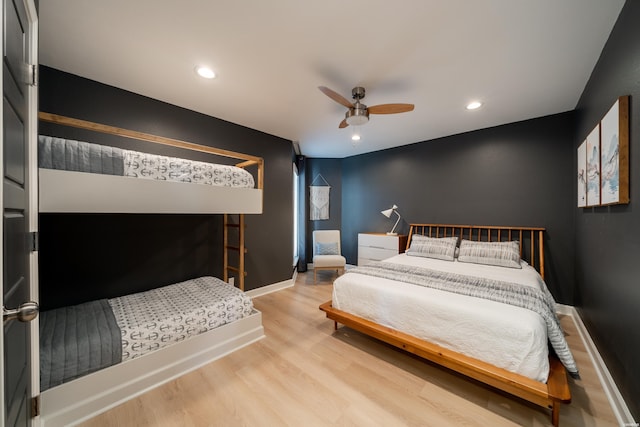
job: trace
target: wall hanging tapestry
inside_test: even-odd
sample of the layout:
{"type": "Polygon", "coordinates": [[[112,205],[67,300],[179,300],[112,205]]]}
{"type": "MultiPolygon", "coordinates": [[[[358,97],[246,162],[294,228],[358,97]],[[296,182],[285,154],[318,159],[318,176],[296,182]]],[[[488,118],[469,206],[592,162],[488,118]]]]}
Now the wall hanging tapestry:
{"type": "Polygon", "coordinates": [[[329,219],[329,204],[330,186],[321,174],[320,174],[315,177],[310,186],[310,220],[325,220],[329,219]],[[318,186],[313,184],[320,178],[327,185],[318,186]]]}

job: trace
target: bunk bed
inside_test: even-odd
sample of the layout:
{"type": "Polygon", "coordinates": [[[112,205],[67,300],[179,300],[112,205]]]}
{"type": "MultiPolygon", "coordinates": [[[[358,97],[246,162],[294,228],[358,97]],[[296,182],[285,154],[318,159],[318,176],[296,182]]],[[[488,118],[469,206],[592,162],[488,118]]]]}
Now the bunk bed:
{"type": "Polygon", "coordinates": [[[333,298],[319,307],[337,328],[340,323],[512,395],[551,410],[551,421],[555,427],[559,424],[560,403],[570,403],[571,397],[566,371],[577,376],[577,368],[561,330],[555,312],[554,302],[544,282],[544,229],[527,227],[500,227],[438,224],[411,224],[406,253],[350,270],[334,282],[333,298]],[[553,351],[549,351],[548,342],[553,343],[553,351]]]}
{"type": "MultiPolygon", "coordinates": [[[[261,315],[242,291],[215,277],[201,277],[151,290],[121,297],[98,300],[43,312],[40,317],[41,372],[40,421],[43,426],[73,425],[264,337],[261,315]],[[95,339],[96,333],[110,339],[95,339]]],[[[138,152],[114,153],[115,149],[98,145],[46,136],[40,138],[39,213],[158,213],[233,214],[262,213],[264,163],[262,158],[139,132],[41,112],[40,120],[102,133],[237,159],[236,165],[211,166],[197,162],[183,163],[176,158],[150,157],[138,152]],[[186,175],[153,179],[139,179],[140,169],[122,173],[121,166],[126,161],[159,165],[180,164],[181,171],[191,167],[186,175]],[[201,181],[205,171],[212,171],[211,167],[230,172],[233,179],[220,179],[218,183],[201,181]],[[249,177],[235,168],[253,168],[249,177]],[[78,157],[83,159],[65,159],[65,154],[78,157]]],[[[228,267],[225,246],[225,274],[228,267]]]]}

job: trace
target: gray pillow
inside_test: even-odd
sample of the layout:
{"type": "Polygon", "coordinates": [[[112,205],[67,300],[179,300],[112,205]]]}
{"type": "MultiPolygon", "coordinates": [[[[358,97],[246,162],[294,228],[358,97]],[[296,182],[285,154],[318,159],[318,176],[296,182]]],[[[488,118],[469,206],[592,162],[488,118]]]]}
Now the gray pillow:
{"type": "Polygon", "coordinates": [[[522,268],[520,262],[519,241],[495,242],[482,242],[466,240],[462,240],[460,246],[458,261],[463,262],[491,265],[514,268],[522,268]]]}
{"type": "Polygon", "coordinates": [[[412,235],[412,238],[410,247],[406,253],[411,256],[418,256],[438,259],[450,261],[454,260],[458,237],[451,237],[435,238],[419,235],[412,235]]]}
{"type": "Polygon", "coordinates": [[[325,243],[317,242],[316,245],[315,255],[340,255],[338,248],[338,243],[336,242],[325,243]]]}

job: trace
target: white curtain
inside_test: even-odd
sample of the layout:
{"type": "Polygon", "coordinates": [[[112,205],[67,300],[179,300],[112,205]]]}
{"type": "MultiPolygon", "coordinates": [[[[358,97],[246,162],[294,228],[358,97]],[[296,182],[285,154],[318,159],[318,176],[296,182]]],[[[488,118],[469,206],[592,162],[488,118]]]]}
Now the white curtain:
{"type": "Polygon", "coordinates": [[[330,186],[310,186],[310,220],[325,220],[329,219],[329,198],[330,186]]]}

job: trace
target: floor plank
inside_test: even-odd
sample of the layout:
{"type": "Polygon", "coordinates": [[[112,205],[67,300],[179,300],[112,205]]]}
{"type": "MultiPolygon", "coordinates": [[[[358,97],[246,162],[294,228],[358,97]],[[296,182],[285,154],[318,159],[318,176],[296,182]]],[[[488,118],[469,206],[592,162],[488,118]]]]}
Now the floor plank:
{"type": "MultiPolygon", "coordinates": [[[[313,285],[313,272],[299,274],[294,287],[253,299],[255,306],[262,312],[266,338],[80,424],[85,427],[120,426],[393,426],[550,426],[549,411],[504,394],[344,327],[334,332],[332,324],[317,307],[331,298],[333,274],[327,271],[318,273],[318,283],[313,285]]],[[[563,315],[561,322],[581,372],[581,380],[569,379],[574,401],[562,407],[560,421],[562,427],[618,426],[615,417],[571,317],[563,315]]]]}

